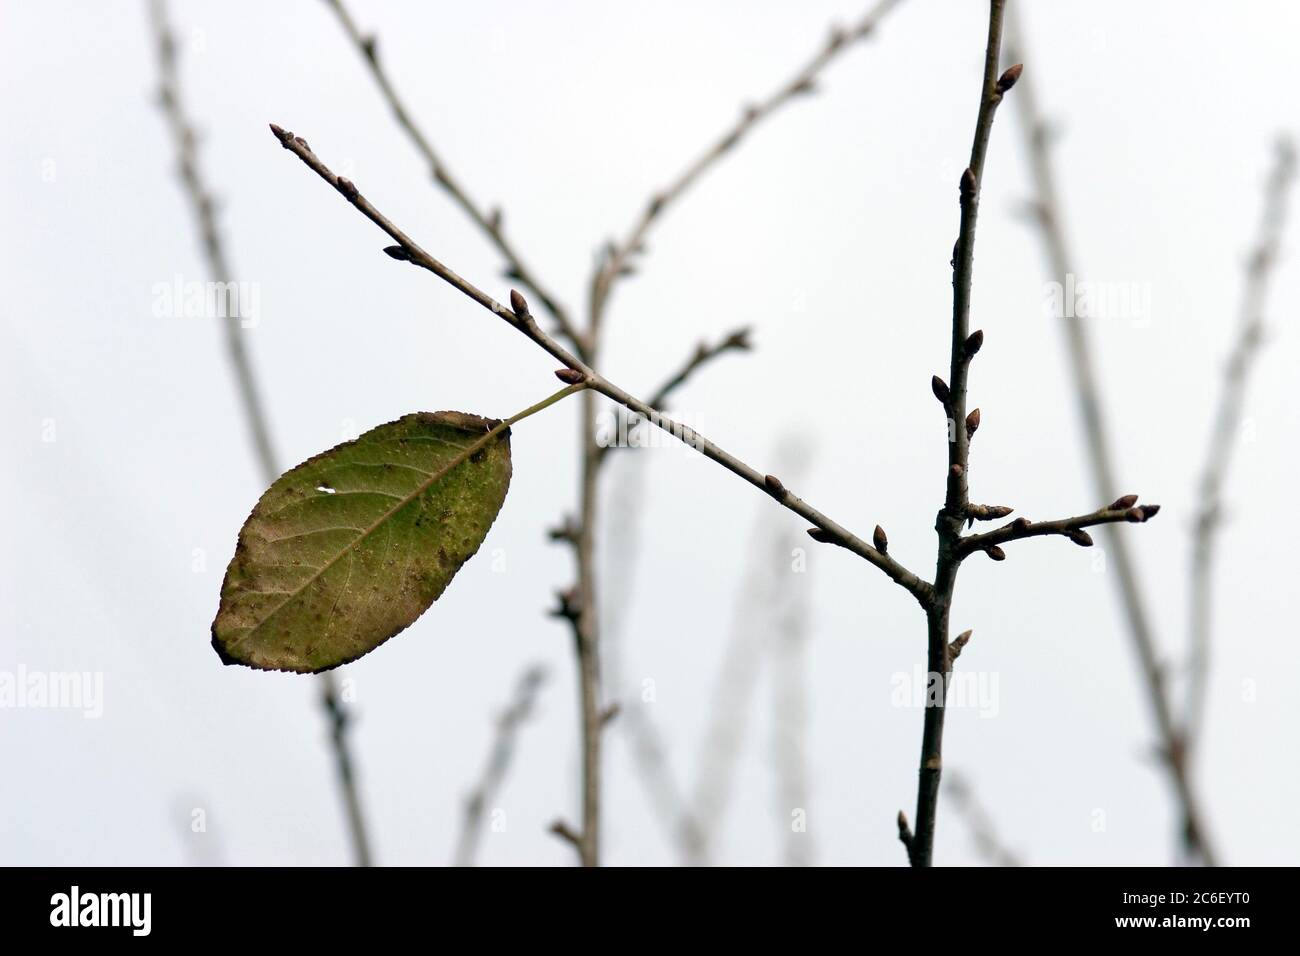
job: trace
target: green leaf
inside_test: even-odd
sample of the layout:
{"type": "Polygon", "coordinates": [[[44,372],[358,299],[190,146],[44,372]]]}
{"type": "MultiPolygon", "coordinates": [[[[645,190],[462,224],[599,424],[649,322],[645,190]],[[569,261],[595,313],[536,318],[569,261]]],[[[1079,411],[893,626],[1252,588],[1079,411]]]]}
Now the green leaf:
{"type": "Polygon", "coordinates": [[[458,570],[479,548],[505,499],[511,475],[509,430],[503,423],[457,412],[410,414],[318,455],[282,475],[261,498],[241,530],[236,551],[223,582],[219,609],[212,626],[213,645],[223,662],[273,670],[316,673],[355,660],[409,626],[440,596],[458,570]]]}

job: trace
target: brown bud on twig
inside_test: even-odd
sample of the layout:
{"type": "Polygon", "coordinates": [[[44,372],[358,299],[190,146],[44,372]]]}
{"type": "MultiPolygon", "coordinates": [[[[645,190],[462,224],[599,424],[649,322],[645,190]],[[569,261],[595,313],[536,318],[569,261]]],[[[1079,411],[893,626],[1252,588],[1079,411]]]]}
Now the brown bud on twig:
{"type": "Polygon", "coordinates": [[[612,702],[603,710],[600,716],[600,723],[602,727],[610,722],[617,717],[621,709],[619,702],[612,702]]]}
{"type": "Polygon", "coordinates": [[[530,314],[528,303],[522,294],[515,289],[511,289],[510,294],[510,299],[511,307],[517,316],[521,318],[530,314]]]}
{"type": "Polygon", "coordinates": [[[814,540],[820,543],[833,543],[837,540],[827,532],[820,528],[814,527],[807,530],[808,535],[814,540]]]}
{"type": "Polygon", "coordinates": [[[1004,93],[1013,87],[1021,75],[1023,68],[1023,64],[1017,64],[1008,68],[1000,77],[997,82],[996,86],[999,93],[1004,93]]]}
{"type": "Polygon", "coordinates": [[[996,545],[993,545],[986,549],[986,553],[991,560],[998,561],[1005,561],[1006,555],[1002,548],[996,545]]]}
{"type": "Polygon", "coordinates": [[[785,497],[787,491],[780,479],[772,475],[764,475],[764,484],[766,489],[771,495],[779,500],[785,497]]]}
{"type": "Polygon", "coordinates": [[[337,187],[340,193],[350,201],[355,201],[359,196],[359,191],[355,185],[349,180],[343,177],[338,177],[337,182],[337,187]]]}
{"type": "Polygon", "coordinates": [[[939,377],[936,375],[932,377],[931,387],[935,397],[942,403],[946,404],[950,397],[950,390],[947,384],[939,377]]]}
{"type": "Polygon", "coordinates": [[[1142,509],[1137,507],[1134,507],[1127,510],[1125,515],[1126,520],[1131,523],[1140,523],[1146,520],[1146,516],[1142,509]]]}
{"type": "Polygon", "coordinates": [[[966,418],[966,426],[968,437],[973,435],[979,427],[981,418],[980,409],[976,408],[970,412],[966,418]]]}
{"type": "Polygon", "coordinates": [[[1139,506],[1139,510],[1143,513],[1143,521],[1147,520],[1156,515],[1160,509],[1160,505],[1156,504],[1147,504],[1139,506]]]}
{"type": "Polygon", "coordinates": [[[950,660],[956,660],[960,655],[963,649],[969,641],[974,631],[969,629],[960,634],[950,642],[949,647],[950,660]]]}
{"type": "Polygon", "coordinates": [[[1134,506],[1138,500],[1138,495],[1134,494],[1129,494],[1119,498],[1110,505],[1106,510],[1126,510],[1134,506]]]}
{"type": "Polygon", "coordinates": [[[876,525],[873,534],[873,543],[875,548],[882,553],[887,553],[888,547],[888,538],[881,525],[876,525]]]}
{"type": "Polygon", "coordinates": [[[1012,523],[1012,527],[1018,532],[1022,532],[1028,529],[1031,523],[1028,518],[1023,516],[1019,517],[1012,523]]]}
{"type": "Polygon", "coordinates": [[[1065,536],[1075,543],[1083,547],[1091,547],[1094,543],[1092,538],[1086,531],[1079,529],[1064,531],[1065,536]]]}
{"type": "Polygon", "coordinates": [[[900,841],[903,843],[910,853],[913,840],[913,836],[905,813],[901,809],[897,816],[897,824],[900,841]]]}
{"type": "Polygon", "coordinates": [[[966,340],[963,346],[963,350],[965,355],[968,359],[974,356],[981,349],[984,338],[984,334],[982,330],[975,330],[966,340]]]}
{"type": "Polygon", "coordinates": [[[996,520],[1009,515],[1015,510],[1009,506],[969,504],[966,509],[969,518],[981,520],[996,520]]]}
{"type": "Polygon", "coordinates": [[[959,188],[960,197],[963,204],[967,203],[974,197],[977,186],[977,182],[973,172],[969,167],[964,170],[960,181],[959,188]]]}
{"type": "Polygon", "coordinates": [[[576,385],[586,381],[586,374],[577,369],[567,368],[556,369],[554,373],[559,380],[567,384],[576,385]]]}
{"type": "Polygon", "coordinates": [[[393,259],[400,261],[409,261],[411,257],[409,251],[404,247],[399,245],[384,247],[383,252],[393,259]]]}
{"type": "Polygon", "coordinates": [[[964,469],[962,465],[957,463],[955,463],[950,466],[950,476],[954,478],[960,478],[964,473],[964,469]]]}

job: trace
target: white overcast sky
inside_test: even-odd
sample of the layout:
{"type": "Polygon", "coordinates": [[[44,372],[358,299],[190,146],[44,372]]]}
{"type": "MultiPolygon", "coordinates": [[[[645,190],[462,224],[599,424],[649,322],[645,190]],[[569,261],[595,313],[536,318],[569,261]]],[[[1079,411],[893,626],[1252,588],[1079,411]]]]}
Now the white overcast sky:
{"type": "MultiPolygon", "coordinates": [[[[345,863],[348,850],[312,679],[222,667],[208,645],[222,572],[261,485],[214,320],[155,317],[154,284],[208,278],[155,97],[157,74],[142,2],[1,5],[0,377],[7,535],[0,572],[0,671],[103,673],[103,718],[53,709],[0,709],[0,858],[14,864],[345,863]],[[190,834],[193,809],[206,811],[207,834],[190,834]]],[[[969,153],[985,34],[985,3],[905,0],[876,34],[827,70],[818,93],[771,119],[661,221],[638,274],[615,294],[603,372],[645,394],[701,339],[752,323],[757,351],[721,360],[680,393],[677,406],[721,445],[767,471],[792,432],[813,448],[799,494],[860,533],[882,523],[898,558],[929,577],[946,449],[928,378],[946,367],[958,175],[969,153]]],[[[1150,320],[1092,324],[1124,488],[1165,506],[1157,521],[1127,530],[1175,680],[1185,653],[1192,502],[1276,133],[1297,131],[1294,3],[1022,2],[1030,41],[1026,65],[1060,131],[1056,155],[1081,277],[1148,288],[1150,320]]],[[[286,466],[410,410],[460,409],[503,418],[554,390],[553,361],[451,288],[379,254],[387,240],[272,140],[268,121],[295,130],[426,248],[501,299],[500,259],[428,177],[324,3],[174,2],[186,94],[237,278],[260,284],[262,323],[247,334],[286,466]]],[[[510,235],[573,309],[582,306],[594,251],[751,101],[770,92],[867,1],[355,3],[354,9],[449,166],[483,204],[501,203],[510,235]]],[[[498,712],[527,663],[544,661],[551,674],[497,802],[507,826],[483,837],[483,863],[566,865],[573,854],[545,828],[577,811],[577,721],[569,634],[544,613],[572,570],[544,532],[574,500],[576,403],[516,427],[514,485],[482,552],[411,630],[342,672],[356,690],[354,747],[380,863],[447,863],[498,712]]],[[[1161,864],[1173,861],[1175,821],[1113,582],[1088,550],[1038,539],[962,569],[953,624],[976,632],[958,667],[997,681],[997,713],[957,708],[948,715],[945,763],[968,779],[1006,843],[1033,864],[1161,864]]],[[[1296,631],[1294,499],[1300,229],[1290,229],[1267,308],[1271,334],[1252,380],[1216,574],[1215,662],[1207,742],[1195,768],[1213,831],[1228,863],[1295,863],[1300,779],[1290,735],[1300,708],[1290,677],[1296,631]]],[[[626,680],[657,689],[647,714],[661,731],[677,777],[691,786],[748,567],[756,525],[801,533],[799,521],[700,456],[662,447],[609,470],[606,505],[640,512],[635,563],[605,547],[603,579],[620,593],[626,680]]],[[[817,863],[902,865],[893,817],[913,805],[922,712],[893,704],[894,679],[924,662],[924,625],[913,599],[845,551],[811,548],[808,557],[808,837],[817,863]]],[[[985,173],[972,322],[987,332],[970,387],[984,417],[972,459],[974,496],[1044,519],[1094,509],[1059,328],[1043,315],[1042,249],[1015,209],[1030,193],[1012,95],[996,121],[985,173]]],[[[714,825],[722,863],[777,863],[790,819],[774,778],[771,659],[763,660],[730,804],[714,825]]],[[[609,864],[674,863],[616,722],[608,745],[605,843],[609,864]]],[[[935,861],[980,863],[966,826],[943,805],[935,861]]]]}

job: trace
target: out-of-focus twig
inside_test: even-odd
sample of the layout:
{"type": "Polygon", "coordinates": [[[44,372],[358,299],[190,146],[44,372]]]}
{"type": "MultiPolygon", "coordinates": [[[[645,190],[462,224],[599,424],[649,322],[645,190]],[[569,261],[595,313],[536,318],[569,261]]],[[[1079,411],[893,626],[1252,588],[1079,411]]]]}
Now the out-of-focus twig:
{"type": "Polygon", "coordinates": [[[602,251],[591,285],[589,335],[598,338],[611,291],[619,279],[632,273],[631,259],[644,250],[647,235],[663,213],[760,124],[793,100],[816,92],[817,79],[827,66],[856,43],[872,36],[882,20],[902,0],[881,0],[850,28],[834,28],[824,45],[793,77],[765,100],[745,107],[739,120],[732,125],[669,184],[651,197],[623,241],[609,243],[602,251]]]}
{"type": "Polygon", "coordinates": [[[454,856],[454,866],[473,866],[482,831],[482,821],[484,810],[498,791],[512,760],[520,728],[532,714],[538,693],[545,681],[546,674],[543,666],[536,664],[529,666],[519,679],[511,703],[500,715],[497,721],[496,734],[480,781],[466,801],[464,818],[454,856]]]}
{"type": "MultiPolygon", "coordinates": [[[[687,862],[695,866],[710,864],[726,817],[735,769],[750,722],[751,700],[765,656],[772,665],[773,693],[773,748],[778,810],[787,826],[783,854],[788,865],[804,865],[811,858],[807,832],[792,829],[791,811],[807,810],[807,787],[803,753],[805,702],[802,697],[803,644],[808,614],[803,572],[793,570],[794,553],[802,544],[785,523],[773,521],[774,514],[764,508],[754,528],[748,561],[723,657],[698,758],[692,804],[696,840],[680,847],[687,862]]],[[[790,481],[802,481],[809,471],[810,455],[798,437],[783,440],[774,457],[790,481]]]]}
{"type": "MultiPolygon", "coordinates": [[[[203,253],[213,280],[230,287],[233,275],[226,256],[224,241],[216,220],[216,204],[200,172],[196,148],[197,134],[184,111],[178,74],[177,43],[169,23],[164,0],[151,0],[149,10],[160,74],[159,101],[177,151],[180,178],[199,231],[203,253]]],[[[226,350],[235,378],[245,424],[251,437],[264,484],[270,485],[281,473],[272,443],[260,387],[243,339],[240,315],[232,309],[224,322],[226,350]]],[[[369,866],[371,858],[367,830],[356,783],[352,757],[346,732],[348,718],[341,701],[335,675],[327,671],[318,677],[322,706],[328,719],[336,772],[345,806],[354,859],[358,866],[369,866]]]]}
{"type": "MultiPolygon", "coordinates": [[[[1183,842],[1207,865],[1214,865],[1216,859],[1186,764],[1184,743],[1172,706],[1169,688],[1135,564],[1123,535],[1108,529],[1103,532],[1123,610],[1139,662],[1162,753],[1182,819],[1183,842]]],[[[1077,261],[1067,242],[1062,206],[1050,149],[1051,130],[1040,109],[1032,75],[1017,93],[1017,109],[1036,194],[1031,206],[1046,253],[1049,273],[1064,286],[1077,261]]],[[[1087,329],[1073,310],[1066,309],[1061,319],[1069,368],[1084,429],[1085,445],[1095,493],[1103,500],[1118,493],[1110,437],[1087,329]]],[[[1013,8],[1008,18],[1008,42],[1016,59],[1028,59],[1024,37],[1013,8]]]]}
{"type": "Polygon", "coordinates": [[[976,798],[972,788],[964,776],[950,769],[944,779],[944,786],[951,804],[959,816],[964,819],[978,853],[993,866],[1008,867],[1018,867],[1023,865],[1021,859],[1001,842],[990,816],[976,798]]]}
{"type": "Polygon", "coordinates": [[[1197,511],[1193,533],[1189,619],[1190,639],[1186,711],[1184,717],[1184,742],[1190,756],[1204,724],[1210,659],[1213,605],[1212,565],[1223,512],[1223,489],[1237,445],[1249,375],[1266,333],[1263,312],[1267,290],[1278,255],[1289,190],[1295,176],[1295,147],[1284,137],[1278,141],[1273,169],[1266,185],[1263,212],[1257,241],[1248,258],[1237,336],[1226,366],[1222,391],[1201,476],[1198,483],[1197,511]]]}

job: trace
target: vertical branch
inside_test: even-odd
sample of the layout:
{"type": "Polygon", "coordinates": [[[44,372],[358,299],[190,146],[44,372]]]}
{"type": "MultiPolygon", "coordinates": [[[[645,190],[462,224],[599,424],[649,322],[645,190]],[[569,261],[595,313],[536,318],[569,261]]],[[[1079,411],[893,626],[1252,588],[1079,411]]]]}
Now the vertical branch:
{"type": "Polygon", "coordinates": [[[967,381],[970,362],[983,343],[983,332],[969,332],[969,321],[976,223],[984,162],[995,112],[1004,94],[1018,79],[1021,67],[1015,66],[998,75],[1004,0],[991,0],[987,44],[976,127],[968,166],[959,180],[960,226],[953,256],[953,308],[949,385],[936,377],[931,384],[948,417],[949,455],[944,506],[937,517],[938,549],[933,597],[927,608],[927,674],[931,684],[926,699],[920,760],[915,832],[904,839],[912,866],[931,866],[942,764],[942,743],[948,675],[952,667],[949,646],[950,612],[961,555],[959,548],[963,526],[970,516],[968,493],[970,432],[978,425],[978,409],[968,418],[966,408],[967,381]]]}
{"type": "Polygon", "coordinates": [[[1198,508],[1193,531],[1189,620],[1190,634],[1189,670],[1184,728],[1185,748],[1190,756],[1203,726],[1206,706],[1212,625],[1212,567],[1223,508],[1223,488],[1238,441],[1248,378],[1265,335],[1263,311],[1268,285],[1276,262],[1286,211],[1287,195],[1295,174],[1295,149],[1287,139],[1278,140],[1274,166],[1267,182],[1259,236],[1248,260],[1237,337],[1225,370],[1223,388],[1198,486],[1198,508]]]}
{"type": "MultiPolygon", "coordinates": [[[[179,81],[176,40],[170,26],[164,0],[151,0],[149,10],[160,74],[159,102],[177,151],[180,178],[196,221],[207,266],[214,280],[229,286],[233,280],[221,233],[216,221],[216,205],[200,173],[196,148],[197,136],[184,110],[179,81]]],[[[327,718],[337,777],[344,802],[354,861],[360,866],[369,866],[371,860],[368,837],[346,732],[348,720],[333,673],[327,672],[318,676],[321,704],[327,718]]],[[[224,319],[224,341],[246,424],[265,485],[270,485],[281,473],[271,439],[259,384],[244,343],[238,312],[234,310],[224,319]]]]}
{"type": "MultiPolygon", "coordinates": [[[[1109,528],[1103,530],[1107,552],[1151,707],[1164,761],[1181,815],[1183,843],[1207,865],[1215,865],[1215,857],[1186,766],[1184,741],[1175,719],[1168,686],[1135,563],[1122,534],[1109,528]]],[[[1050,129],[1039,108],[1032,81],[1018,93],[1020,123],[1035,190],[1032,207],[1051,274],[1063,287],[1076,260],[1067,243],[1060,199],[1050,151],[1050,129]]],[[[1108,426],[1095,370],[1091,341],[1081,319],[1066,309],[1061,321],[1078,410],[1083,423],[1086,451],[1095,493],[1102,501],[1118,493],[1108,426]]],[[[1022,32],[1014,14],[1009,19],[1011,40],[1019,57],[1024,55],[1022,32]]]]}
{"type": "Polygon", "coordinates": [[[498,719],[495,737],[480,781],[466,801],[465,813],[452,864],[459,867],[473,866],[482,831],[482,820],[485,809],[498,791],[512,760],[519,731],[523,724],[533,713],[537,695],[546,679],[545,668],[535,663],[527,668],[518,681],[511,703],[498,719]]]}

